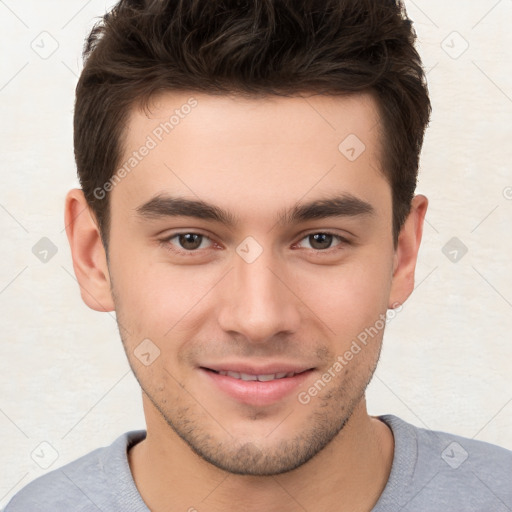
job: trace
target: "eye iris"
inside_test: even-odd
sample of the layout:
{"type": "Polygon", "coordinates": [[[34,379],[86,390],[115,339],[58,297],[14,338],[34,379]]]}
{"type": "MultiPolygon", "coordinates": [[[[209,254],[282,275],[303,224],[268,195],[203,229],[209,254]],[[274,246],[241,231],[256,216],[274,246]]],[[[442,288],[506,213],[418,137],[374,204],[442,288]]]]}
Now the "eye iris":
{"type": "Polygon", "coordinates": [[[188,234],[183,234],[179,236],[179,242],[182,247],[186,249],[196,249],[201,246],[202,239],[202,235],[191,233],[186,233],[188,234]]]}
{"type": "Polygon", "coordinates": [[[331,246],[333,239],[333,235],[328,234],[324,233],[317,233],[309,236],[310,242],[312,247],[316,249],[327,249],[331,246]]]}

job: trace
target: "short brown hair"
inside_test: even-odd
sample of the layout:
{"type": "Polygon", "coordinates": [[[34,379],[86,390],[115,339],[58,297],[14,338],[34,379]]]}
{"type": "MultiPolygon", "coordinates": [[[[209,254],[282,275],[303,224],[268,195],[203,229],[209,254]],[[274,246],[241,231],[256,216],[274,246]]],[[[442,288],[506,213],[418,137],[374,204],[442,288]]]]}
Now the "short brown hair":
{"type": "Polygon", "coordinates": [[[107,250],[109,223],[109,195],[100,198],[94,193],[112,178],[123,155],[122,141],[129,112],[135,105],[146,108],[151,97],[162,91],[185,90],[213,94],[274,95],[289,96],[304,93],[339,95],[369,90],[377,98],[381,119],[382,167],[392,189],[393,207],[393,233],[395,244],[401,227],[409,211],[416,186],[419,158],[425,130],[430,118],[431,106],[421,60],[414,46],[416,35],[401,0],[121,0],[93,28],[86,42],[83,54],[85,64],[77,85],[74,118],[74,148],[79,179],[87,201],[97,218],[104,245],[107,250]]]}

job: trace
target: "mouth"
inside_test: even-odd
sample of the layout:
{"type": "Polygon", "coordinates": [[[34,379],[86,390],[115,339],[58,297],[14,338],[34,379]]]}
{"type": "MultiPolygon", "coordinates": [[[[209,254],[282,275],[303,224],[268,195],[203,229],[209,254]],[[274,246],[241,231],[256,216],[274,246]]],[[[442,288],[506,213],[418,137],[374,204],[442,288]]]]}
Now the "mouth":
{"type": "Polygon", "coordinates": [[[293,377],[302,373],[310,370],[305,370],[294,372],[295,371],[286,372],[282,372],[262,374],[252,374],[240,372],[221,370],[220,371],[204,368],[205,370],[209,370],[220,375],[227,376],[236,379],[246,381],[252,381],[267,382],[280,379],[293,377]]]}
{"type": "Polygon", "coordinates": [[[294,367],[257,368],[243,367],[233,365],[229,367],[218,367],[214,368],[201,366],[197,368],[206,380],[205,384],[209,386],[214,385],[224,396],[245,404],[259,407],[273,404],[284,400],[309,378],[314,368],[294,367]]]}

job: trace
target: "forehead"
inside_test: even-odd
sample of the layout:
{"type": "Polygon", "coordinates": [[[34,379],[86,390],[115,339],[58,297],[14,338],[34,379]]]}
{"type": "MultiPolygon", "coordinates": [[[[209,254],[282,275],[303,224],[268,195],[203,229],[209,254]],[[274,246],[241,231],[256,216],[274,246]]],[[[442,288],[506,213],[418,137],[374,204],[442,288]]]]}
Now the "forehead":
{"type": "Polygon", "coordinates": [[[389,187],[380,169],[381,148],[378,107],[374,97],[367,93],[344,96],[310,96],[248,98],[234,95],[217,96],[183,91],[162,93],[154,97],[147,111],[132,109],[125,135],[123,157],[118,169],[124,168],[123,178],[112,192],[112,203],[133,207],[157,194],[166,193],[190,197],[195,196],[209,202],[237,205],[254,211],[271,201],[296,201],[307,195],[326,196],[335,188],[341,193],[347,192],[373,203],[378,194],[389,196],[389,187]]]}

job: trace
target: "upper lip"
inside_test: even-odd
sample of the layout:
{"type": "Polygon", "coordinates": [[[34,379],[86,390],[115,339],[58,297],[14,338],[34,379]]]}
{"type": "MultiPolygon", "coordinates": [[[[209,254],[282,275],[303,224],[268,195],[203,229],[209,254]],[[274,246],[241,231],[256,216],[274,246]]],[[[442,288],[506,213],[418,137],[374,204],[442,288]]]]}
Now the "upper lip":
{"type": "Polygon", "coordinates": [[[224,363],[201,364],[200,367],[218,372],[221,371],[228,371],[253,375],[267,375],[281,373],[300,373],[313,368],[311,366],[298,364],[286,363],[281,363],[277,362],[273,363],[269,363],[262,365],[258,365],[241,362],[228,362],[224,363]]]}

